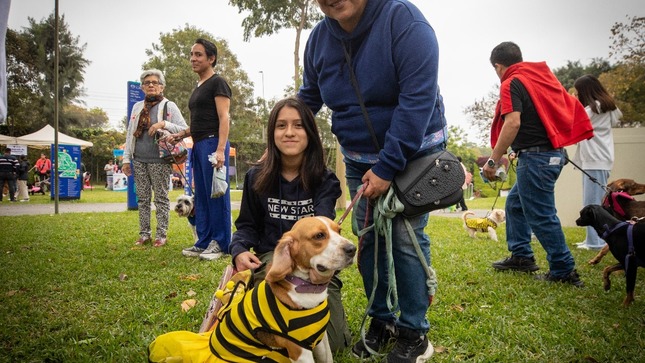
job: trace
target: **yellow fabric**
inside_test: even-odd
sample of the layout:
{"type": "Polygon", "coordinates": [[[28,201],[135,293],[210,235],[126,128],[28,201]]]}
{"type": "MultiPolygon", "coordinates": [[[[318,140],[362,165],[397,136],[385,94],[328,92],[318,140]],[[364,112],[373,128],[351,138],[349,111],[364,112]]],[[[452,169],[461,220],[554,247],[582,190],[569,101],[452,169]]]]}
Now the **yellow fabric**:
{"type": "Polygon", "coordinates": [[[302,310],[292,310],[280,302],[267,287],[263,280],[256,288],[244,294],[237,294],[233,296],[234,301],[222,312],[223,316],[213,332],[195,333],[184,331],[175,331],[158,336],[149,346],[149,361],[156,363],[216,363],[232,361],[239,362],[255,362],[260,357],[264,357],[263,362],[290,363],[286,350],[272,350],[265,347],[250,334],[257,330],[269,331],[289,339],[310,350],[322,340],[329,318],[329,312],[327,301],[312,309],[302,310]]]}
{"type": "Polygon", "coordinates": [[[483,232],[487,232],[488,231],[488,227],[492,227],[494,230],[497,226],[497,224],[491,220],[487,218],[472,218],[466,220],[466,226],[472,229],[483,232]]]}

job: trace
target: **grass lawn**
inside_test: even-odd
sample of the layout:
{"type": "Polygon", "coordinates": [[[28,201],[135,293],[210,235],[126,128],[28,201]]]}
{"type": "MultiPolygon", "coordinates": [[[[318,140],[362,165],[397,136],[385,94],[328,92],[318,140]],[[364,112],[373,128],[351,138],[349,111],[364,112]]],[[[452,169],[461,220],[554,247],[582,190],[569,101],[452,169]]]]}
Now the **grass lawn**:
{"type": "MultiPolygon", "coordinates": [[[[192,244],[190,231],[185,220],[171,215],[168,245],[162,248],[134,247],[138,229],[137,211],[91,213],[6,217],[0,217],[0,286],[0,362],[146,362],[146,346],[159,334],[176,330],[197,331],[221,273],[228,260],[206,262],[181,256],[181,249],[192,244]],[[184,313],[180,306],[185,299],[197,299],[197,306],[184,313]]],[[[609,293],[602,290],[601,270],[616,261],[609,255],[597,266],[586,265],[595,252],[573,249],[578,270],[586,284],[584,288],[538,282],[527,274],[494,272],[489,263],[508,255],[502,225],[498,228],[499,244],[484,238],[473,240],[463,231],[459,218],[432,217],[427,229],[432,241],[432,260],[439,279],[439,289],[428,315],[431,326],[429,336],[437,351],[431,360],[436,362],[640,362],[645,348],[645,283],[642,270],[637,281],[634,304],[627,309],[621,306],[625,293],[625,276],[616,273],[609,293]]],[[[354,266],[342,272],[344,302],[352,332],[356,337],[366,302],[360,277],[354,266]]],[[[97,190],[84,192],[80,202],[125,202],[125,193],[97,190]]],[[[582,240],[584,231],[579,228],[564,228],[569,245],[582,240]]],[[[544,251],[534,242],[537,261],[543,271],[547,269],[544,251]]],[[[493,200],[468,201],[469,208],[488,209],[493,200]]],[[[356,362],[345,353],[335,356],[335,362],[356,362]]],[[[351,233],[348,219],[343,227],[345,235],[355,240],[351,233]]]]}

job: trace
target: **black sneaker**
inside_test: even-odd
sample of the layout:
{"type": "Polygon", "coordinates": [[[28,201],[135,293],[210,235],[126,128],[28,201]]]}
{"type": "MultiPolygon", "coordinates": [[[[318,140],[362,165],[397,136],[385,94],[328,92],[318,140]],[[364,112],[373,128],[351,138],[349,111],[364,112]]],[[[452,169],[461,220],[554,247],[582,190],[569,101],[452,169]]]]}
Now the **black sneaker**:
{"type": "Polygon", "coordinates": [[[433,355],[434,351],[433,345],[430,343],[425,335],[420,335],[416,331],[404,328],[399,328],[399,332],[396,344],[391,352],[387,356],[385,360],[386,363],[419,363],[426,362],[433,355]]]}
{"type": "Polygon", "coordinates": [[[539,266],[535,262],[534,257],[523,257],[512,255],[512,256],[502,260],[494,262],[492,265],[492,267],[498,270],[511,270],[525,272],[533,272],[539,270],[539,266]]]}
{"type": "Polygon", "coordinates": [[[577,287],[583,287],[584,285],[583,281],[580,278],[576,270],[575,269],[564,277],[558,277],[551,275],[550,271],[544,274],[540,274],[535,276],[536,279],[541,281],[556,282],[560,282],[570,284],[577,287]]]}
{"type": "Polygon", "coordinates": [[[384,321],[372,318],[369,328],[365,336],[365,340],[360,339],[352,348],[352,354],[355,358],[366,359],[372,356],[367,347],[374,351],[378,352],[390,343],[391,340],[396,338],[396,328],[393,323],[389,323],[384,321]]]}

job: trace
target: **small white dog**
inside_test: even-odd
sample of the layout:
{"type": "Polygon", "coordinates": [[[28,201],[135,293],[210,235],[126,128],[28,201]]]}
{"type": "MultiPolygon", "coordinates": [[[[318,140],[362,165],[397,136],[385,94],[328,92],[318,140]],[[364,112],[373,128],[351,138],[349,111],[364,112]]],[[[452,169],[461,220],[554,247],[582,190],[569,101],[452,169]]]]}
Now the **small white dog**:
{"type": "Polygon", "coordinates": [[[187,218],[192,231],[193,233],[195,243],[198,241],[198,236],[196,231],[195,220],[194,200],[194,196],[184,194],[177,197],[177,203],[174,209],[178,216],[187,218]]]}
{"type": "Polygon", "coordinates": [[[498,241],[496,230],[498,225],[505,222],[505,211],[500,209],[495,209],[485,218],[467,218],[468,215],[474,215],[474,213],[470,211],[465,211],[462,215],[464,229],[468,232],[471,238],[475,238],[476,232],[487,232],[491,240],[498,241]]]}

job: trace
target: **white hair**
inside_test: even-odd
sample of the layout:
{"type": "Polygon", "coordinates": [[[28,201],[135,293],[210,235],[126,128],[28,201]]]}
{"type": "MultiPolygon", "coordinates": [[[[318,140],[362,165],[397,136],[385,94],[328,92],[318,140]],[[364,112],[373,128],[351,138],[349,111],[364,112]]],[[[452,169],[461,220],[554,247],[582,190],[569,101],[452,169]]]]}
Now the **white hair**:
{"type": "Polygon", "coordinates": [[[154,69],[144,70],[140,77],[141,84],[142,83],[143,83],[145,78],[149,76],[156,76],[159,80],[160,85],[165,85],[165,78],[163,74],[160,70],[156,69],[154,69]]]}

